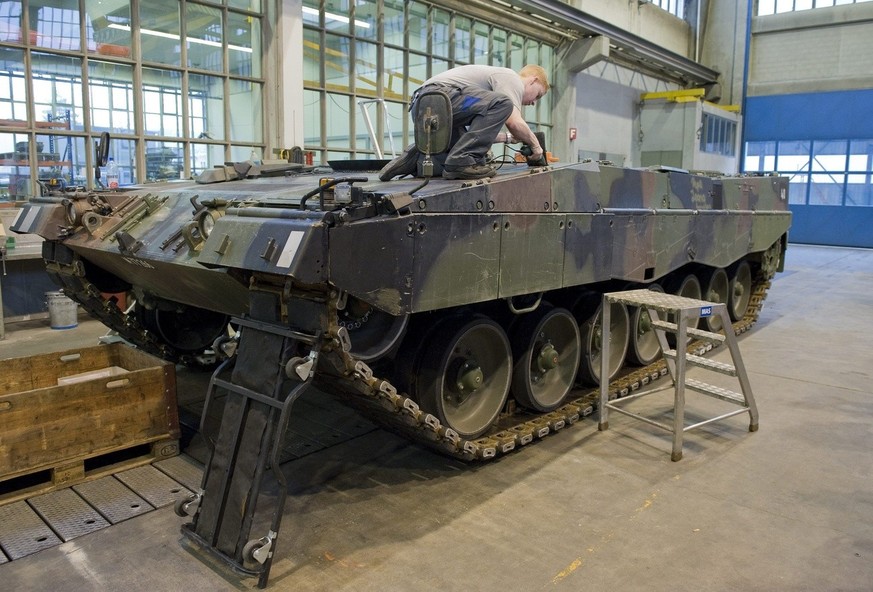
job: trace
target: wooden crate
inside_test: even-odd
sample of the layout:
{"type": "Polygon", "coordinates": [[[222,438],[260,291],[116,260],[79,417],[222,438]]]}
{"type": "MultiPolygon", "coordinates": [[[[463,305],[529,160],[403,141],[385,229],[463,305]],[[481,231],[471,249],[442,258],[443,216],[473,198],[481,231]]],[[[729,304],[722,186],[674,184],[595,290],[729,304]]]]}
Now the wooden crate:
{"type": "Polygon", "coordinates": [[[179,426],[174,365],[120,343],[0,361],[0,486],[22,480],[22,476],[43,472],[50,476],[47,483],[28,485],[23,492],[0,490],[0,503],[4,503],[106,474],[127,467],[178,454],[179,426]],[[123,451],[136,451],[136,458],[125,458],[123,451]],[[98,461],[105,457],[108,461],[102,467],[98,461]],[[89,470],[88,466],[100,466],[99,470],[89,470]]]}

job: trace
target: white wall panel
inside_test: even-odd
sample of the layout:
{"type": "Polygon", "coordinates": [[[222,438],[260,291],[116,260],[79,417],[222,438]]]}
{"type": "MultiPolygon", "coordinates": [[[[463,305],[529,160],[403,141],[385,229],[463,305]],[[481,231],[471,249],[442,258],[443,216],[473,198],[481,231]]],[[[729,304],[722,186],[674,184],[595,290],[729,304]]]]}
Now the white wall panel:
{"type": "Polygon", "coordinates": [[[873,19],[873,4],[863,4],[820,9],[755,18],[753,22],[753,41],[748,94],[752,96],[762,95],[859,89],[873,86],[873,19]]]}

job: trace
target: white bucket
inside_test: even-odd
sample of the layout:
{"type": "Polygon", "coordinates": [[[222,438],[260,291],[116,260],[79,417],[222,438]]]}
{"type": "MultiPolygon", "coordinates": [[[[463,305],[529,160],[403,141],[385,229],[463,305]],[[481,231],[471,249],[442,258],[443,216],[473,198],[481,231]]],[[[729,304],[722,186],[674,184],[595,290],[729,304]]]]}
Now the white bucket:
{"type": "Polygon", "coordinates": [[[49,314],[51,328],[58,330],[74,328],[78,326],[78,304],[64,295],[62,291],[51,291],[45,293],[49,314]]]}

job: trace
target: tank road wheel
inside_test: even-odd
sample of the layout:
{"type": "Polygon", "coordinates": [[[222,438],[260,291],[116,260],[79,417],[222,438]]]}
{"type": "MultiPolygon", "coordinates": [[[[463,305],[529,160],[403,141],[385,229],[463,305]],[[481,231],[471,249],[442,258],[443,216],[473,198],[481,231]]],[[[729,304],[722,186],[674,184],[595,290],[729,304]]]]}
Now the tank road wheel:
{"type": "MultiPolygon", "coordinates": [[[[633,306],[630,310],[630,318],[631,328],[627,358],[630,363],[639,366],[646,366],[654,362],[660,356],[660,345],[652,325],[652,321],[646,309],[633,306]]],[[[663,288],[657,284],[650,284],[647,289],[663,293],[663,288]]]]}
{"type": "Polygon", "coordinates": [[[512,358],[508,338],[500,326],[485,316],[477,315],[471,320],[449,319],[434,329],[433,340],[421,346],[425,348],[415,380],[418,402],[423,410],[433,414],[443,423],[465,438],[474,439],[483,434],[492,424],[505,404],[512,376],[512,358]]]}
{"type": "MultiPolygon", "coordinates": [[[[706,287],[703,296],[704,300],[715,303],[723,303],[727,306],[729,293],[729,283],[727,273],[722,268],[714,268],[705,282],[706,287]]],[[[705,329],[712,332],[716,332],[722,330],[722,325],[721,318],[716,315],[711,315],[703,319],[705,329]]]]}
{"type": "Polygon", "coordinates": [[[700,300],[702,297],[702,291],[701,284],[696,275],[692,273],[689,273],[679,280],[677,279],[667,291],[676,295],[688,298],[700,300]]]}
{"type": "MultiPolygon", "coordinates": [[[[578,377],[580,381],[589,384],[599,384],[601,372],[601,355],[603,340],[602,320],[601,310],[602,304],[598,304],[593,313],[589,315],[586,321],[580,324],[580,331],[582,343],[582,353],[579,368],[578,377]]],[[[630,319],[626,305],[618,303],[612,303],[610,311],[611,320],[609,329],[610,347],[608,365],[609,375],[605,378],[609,381],[614,378],[624,363],[628,347],[630,328],[630,319]]],[[[593,303],[590,299],[586,299],[588,306],[576,307],[579,312],[590,310],[593,303]]],[[[592,297],[599,303],[601,297],[598,293],[592,297]]]]}
{"type": "Polygon", "coordinates": [[[737,321],[741,320],[744,316],[748,307],[751,295],[751,288],[752,282],[751,269],[747,261],[741,261],[736,266],[730,279],[729,290],[728,310],[732,320],[737,321]]]}
{"type": "Polygon", "coordinates": [[[143,326],[157,335],[165,344],[182,353],[198,353],[210,347],[217,338],[226,334],[230,318],[225,314],[190,306],[180,305],[173,310],[157,308],[149,309],[137,304],[136,314],[138,319],[143,326]]]}
{"type": "Polygon", "coordinates": [[[380,358],[390,351],[400,340],[404,335],[409,319],[408,315],[394,316],[356,298],[350,297],[344,309],[338,311],[338,321],[341,326],[346,328],[351,342],[351,353],[359,360],[367,362],[380,358]]]}
{"type": "Polygon", "coordinates": [[[512,330],[513,358],[513,375],[511,393],[520,404],[541,412],[548,412],[558,408],[574,383],[580,357],[581,345],[579,329],[574,317],[567,309],[540,306],[537,310],[522,317],[512,330]]]}

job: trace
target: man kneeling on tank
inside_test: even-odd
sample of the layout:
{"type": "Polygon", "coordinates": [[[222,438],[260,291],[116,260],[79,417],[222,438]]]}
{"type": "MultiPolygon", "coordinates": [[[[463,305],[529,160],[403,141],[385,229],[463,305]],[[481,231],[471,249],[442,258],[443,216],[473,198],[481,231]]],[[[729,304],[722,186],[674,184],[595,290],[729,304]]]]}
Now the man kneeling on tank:
{"type": "MultiPolygon", "coordinates": [[[[417,116],[417,98],[423,91],[435,89],[445,92],[451,101],[453,129],[448,151],[442,163],[443,178],[468,180],[493,177],[497,170],[486,162],[486,156],[493,143],[504,140],[508,143],[521,142],[531,147],[531,154],[527,157],[529,162],[540,162],[543,158],[543,151],[536,137],[522,116],[522,106],[534,105],[550,88],[545,70],[539,65],[526,65],[518,73],[508,68],[480,65],[465,65],[450,69],[427,80],[422,87],[414,92],[410,108],[414,121],[417,116]],[[498,135],[504,125],[510,133],[498,135]]],[[[413,144],[379,171],[379,177],[383,182],[399,176],[416,175],[421,154],[413,144]]]]}

